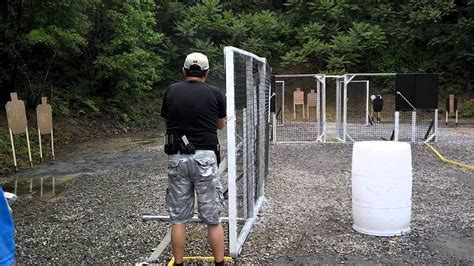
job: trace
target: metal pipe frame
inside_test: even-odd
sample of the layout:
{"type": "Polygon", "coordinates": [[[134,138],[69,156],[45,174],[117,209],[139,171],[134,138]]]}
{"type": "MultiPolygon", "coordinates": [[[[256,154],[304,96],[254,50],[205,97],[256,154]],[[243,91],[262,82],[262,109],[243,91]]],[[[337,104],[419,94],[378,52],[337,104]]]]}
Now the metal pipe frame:
{"type": "Polygon", "coordinates": [[[411,132],[411,142],[414,143],[416,142],[416,117],[417,113],[415,109],[413,112],[412,110],[412,122],[411,127],[412,125],[411,132]]]}
{"type": "MultiPolygon", "coordinates": [[[[228,165],[228,195],[229,217],[229,252],[231,256],[236,257],[239,255],[243,245],[256,219],[257,215],[265,200],[264,195],[265,165],[264,167],[265,131],[264,132],[266,120],[265,110],[266,99],[265,90],[270,88],[266,84],[266,72],[267,62],[265,58],[262,58],[243,50],[233,47],[225,47],[224,49],[226,76],[226,84],[227,114],[229,117],[227,125],[228,165]],[[252,184],[255,182],[250,182],[252,177],[258,178],[258,186],[257,191],[258,199],[253,208],[253,215],[250,204],[254,202],[254,192],[247,200],[248,217],[244,226],[239,235],[237,224],[238,220],[237,213],[237,193],[236,180],[237,176],[236,161],[237,156],[235,135],[236,129],[235,106],[235,88],[234,65],[234,53],[246,56],[258,62],[259,71],[258,102],[255,101],[257,95],[247,99],[247,109],[248,115],[246,119],[252,125],[245,127],[249,130],[256,130],[255,123],[259,126],[258,131],[258,137],[252,133],[246,139],[251,143],[257,141],[258,155],[258,161],[261,162],[258,166],[258,176],[254,176],[256,171],[249,171],[247,184],[252,184]],[[249,104],[254,108],[249,108],[249,104]],[[254,140],[256,136],[259,140],[254,140]]],[[[250,158],[248,167],[252,167],[255,158],[250,158]]],[[[250,157],[254,154],[250,145],[250,157]]],[[[250,185],[247,189],[248,196],[253,191],[249,191],[250,185]]],[[[248,80],[245,81],[250,85],[248,80]]]]}
{"type": "Polygon", "coordinates": [[[399,118],[400,112],[397,111],[394,113],[395,117],[394,134],[394,141],[398,141],[399,139],[399,118]]]}
{"type": "Polygon", "coordinates": [[[369,106],[370,90],[370,81],[367,80],[365,83],[366,83],[366,113],[365,117],[366,121],[366,126],[370,125],[369,124],[369,106]]]}
{"type": "MultiPolygon", "coordinates": [[[[348,83],[365,83],[366,85],[366,118],[365,116],[366,123],[364,124],[369,125],[369,107],[370,89],[370,81],[368,80],[352,80],[348,83]]],[[[338,79],[338,83],[336,85],[337,87],[339,84],[339,83],[343,83],[343,81],[339,81],[338,79]]],[[[336,118],[338,110],[336,107],[336,118]]],[[[336,126],[337,124],[337,119],[336,121],[336,126]]],[[[337,91],[337,88],[336,89],[337,91]]],[[[337,93],[336,94],[337,96],[337,93]]],[[[336,101],[337,103],[337,100],[336,101]]]]}
{"type": "Polygon", "coordinates": [[[276,78],[285,78],[302,77],[315,77],[317,75],[322,75],[320,74],[283,74],[281,75],[275,75],[276,78]]]}
{"type": "Polygon", "coordinates": [[[344,142],[346,141],[347,129],[347,86],[348,84],[355,76],[347,74],[345,75],[344,76],[343,97],[343,137],[342,135],[344,142]]]}
{"type": "Polygon", "coordinates": [[[265,122],[266,124],[265,115],[265,99],[266,67],[266,63],[262,64],[259,64],[259,72],[260,74],[258,96],[259,103],[258,112],[257,111],[259,121],[258,126],[259,126],[258,133],[259,131],[258,142],[259,153],[258,163],[259,167],[258,184],[258,197],[264,196],[264,191],[265,183],[264,185],[265,173],[265,142],[267,141],[265,135],[265,122]]]}
{"type": "Polygon", "coordinates": [[[336,123],[335,127],[336,133],[336,138],[342,139],[342,136],[340,135],[341,117],[341,85],[344,82],[339,80],[341,79],[337,78],[336,81],[336,123]]]}
{"type": "Polygon", "coordinates": [[[236,144],[235,136],[236,128],[235,105],[235,95],[234,88],[235,84],[234,73],[234,51],[238,51],[236,50],[225,46],[224,50],[226,77],[226,89],[227,111],[227,145],[228,150],[227,154],[228,164],[228,189],[229,227],[229,250],[232,255],[238,250],[237,239],[238,235],[237,220],[237,209],[236,202],[237,198],[236,191],[236,152],[235,148],[236,144]]]}
{"type": "Polygon", "coordinates": [[[321,113],[320,111],[321,118],[318,118],[319,127],[321,132],[319,132],[320,134],[318,138],[319,141],[324,142],[326,141],[326,75],[322,74],[318,74],[314,77],[319,81],[318,85],[321,84],[319,87],[320,87],[320,92],[317,93],[321,94],[320,98],[321,102],[321,113]]]}
{"type": "MultiPolygon", "coordinates": [[[[143,221],[168,221],[170,220],[170,216],[168,215],[143,215],[142,218],[143,221]]],[[[202,222],[197,215],[195,215],[189,220],[192,222],[202,222]]],[[[229,222],[229,217],[221,217],[221,222],[229,222]]],[[[246,219],[241,218],[237,218],[238,223],[242,223],[246,221],[246,219]]]]}
{"type": "Polygon", "coordinates": [[[344,75],[346,75],[355,76],[353,77],[360,76],[394,76],[398,74],[396,73],[348,73],[344,75]]]}
{"type": "Polygon", "coordinates": [[[281,113],[282,117],[282,125],[284,125],[284,121],[285,101],[284,93],[285,89],[285,81],[276,81],[276,83],[281,83],[282,85],[281,96],[282,94],[282,109],[281,113]]]}
{"type": "Polygon", "coordinates": [[[318,137],[317,141],[322,141],[322,132],[324,131],[322,127],[321,107],[322,106],[321,97],[321,83],[318,79],[317,84],[316,103],[316,121],[318,124],[318,131],[317,133],[318,137]]]}

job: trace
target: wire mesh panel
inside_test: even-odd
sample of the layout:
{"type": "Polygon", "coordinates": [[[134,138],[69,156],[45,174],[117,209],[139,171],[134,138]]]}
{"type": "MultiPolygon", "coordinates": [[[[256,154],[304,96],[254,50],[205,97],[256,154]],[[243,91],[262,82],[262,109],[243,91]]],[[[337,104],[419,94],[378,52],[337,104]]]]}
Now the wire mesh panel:
{"type": "Polygon", "coordinates": [[[340,141],[389,140],[411,141],[411,142],[431,140],[436,140],[437,118],[437,110],[415,110],[408,112],[396,112],[396,106],[395,73],[358,73],[340,75],[306,74],[277,75],[275,85],[276,101],[276,123],[273,134],[273,141],[282,143],[287,142],[326,141],[336,140],[340,141]]]}
{"type": "Polygon", "coordinates": [[[396,93],[395,86],[395,75],[390,73],[385,74],[345,74],[343,80],[339,81],[342,89],[343,129],[343,140],[359,141],[384,139],[388,140],[411,141],[411,142],[424,141],[434,134],[435,110],[413,110],[409,112],[399,112],[397,122],[395,113],[396,109],[395,97],[396,93]]]}
{"type": "Polygon", "coordinates": [[[345,139],[353,141],[391,139],[394,129],[395,96],[394,91],[394,76],[389,75],[385,76],[349,76],[350,80],[346,77],[346,86],[344,86],[344,81],[341,81],[341,87],[346,95],[346,125],[345,139]]]}
{"type": "Polygon", "coordinates": [[[229,248],[231,255],[235,257],[239,254],[243,244],[255,220],[257,214],[263,203],[265,182],[268,171],[269,115],[270,86],[271,70],[265,59],[245,51],[231,47],[227,47],[223,50],[225,54],[227,113],[228,117],[227,130],[228,186],[229,230],[229,248]],[[237,224],[238,220],[244,223],[237,224]]]}
{"type": "Polygon", "coordinates": [[[403,112],[399,112],[399,128],[398,139],[399,141],[414,142],[428,141],[435,140],[434,137],[436,128],[435,123],[435,118],[437,115],[437,110],[424,110],[418,109],[411,112],[407,111],[403,112]]]}
{"type": "Polygon", "coordinates": [[[341,79],[336,76],[326,76],[325,82],[326,86],[325,109],[321,104],[321,112],[325,111],[325,126],[326,140],[331,141],[338,140],[342,140],[343,133],[342,118],[343,120],[342,112],[343,104],[342,106],[343,101],[341,85],[341,79]]]}
{"type": "Polygon", "coordinates": [[[322,121],[319,105],[321,102],[321,93],[324,87],[316,74],[303,74],[299,75],[277,75],[276,78],[276,116],[277,120],[276,133],[276,142],[283,142],[317,141],[321,137],[322,129],[321,125],[322,121]]]}
{"type": "Polygon", "coordinates": [[[284,100],[284,96],[285,82],[281,80],[279,80],[275,82],[275,99],[276,97],[275,103],[276,107],[275,110],[276,118],[276,122],[278,126],[282,126],[284,123],[284,116],[282,115],[283,107],[285,103],[284,100]]]}

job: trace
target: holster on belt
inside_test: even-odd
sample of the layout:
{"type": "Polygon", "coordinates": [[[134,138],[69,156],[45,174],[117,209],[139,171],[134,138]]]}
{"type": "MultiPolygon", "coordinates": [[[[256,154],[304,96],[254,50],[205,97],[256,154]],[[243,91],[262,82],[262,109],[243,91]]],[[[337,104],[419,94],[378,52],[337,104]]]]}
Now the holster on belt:
{"type": "Polygon", "coordinates": [[[165,136],[165,141],[164,150],[166,154],[171,155],[179,153],[177,152],[184,154],[194,154],[195,152],[195,148],[193,144],[188,141],[186,135],[181,135],[178,139],[175,134],[168,134],[166,135],[165,136]]]}
{"type": "Polygon", "coordinates": [[[219,166],[221,162],[220,146],[221,145],[217,144],[214,150],[216,157],[217,165],[219,166]]]}
{"type": "Polygon", "coordinates": [[[164,144],[164,150],[166,154],[171,155],[179,153],[184,154],[194,154],[196,150],[213,150],[216,156],[216,160],[218,165],[221,163],[220,144],[214,145],[207,145],[203,146],[199,145],[194,145],[188,141],[186,136],[182,135],[178,137],[174,134],[166,134],[164,144]]]}

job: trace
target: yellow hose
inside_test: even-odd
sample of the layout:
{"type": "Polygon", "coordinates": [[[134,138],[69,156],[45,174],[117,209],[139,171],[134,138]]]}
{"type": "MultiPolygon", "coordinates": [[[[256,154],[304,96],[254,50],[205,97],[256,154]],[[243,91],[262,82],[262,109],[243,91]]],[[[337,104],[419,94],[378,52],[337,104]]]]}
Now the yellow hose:
{"type": "Polygon", "coordinates": [[[431,148],[434,152],[443,162],[453,164],[462,167],[471,171],[474,171],[474,166],[457,162],[455,161],[449,160],[445,158],[432,146],[426,143],[425,143],[427,146],[431,148]]]}
{"type": "Polygon", "coordinates": [[[322,143],[329,144],[346,144],[344,142],[338,141],[326,141],[322,143]]]}
{"type": "MultiPolygon", "coordinates": [[[[198,256],[193,256],[189,257],[184,257],[183,259],[184,261],[191,260],[195,260],[210,261],[214,261],[214,257],[198,256]]],[[[175,261],[174,256],[173,256],[170,261],[169,260],[168,266],[173,266],[175,261]]],[[[224,257],[224,261],[227,262],[232,262],[233,258],[231,257],[226,257],[228,256],[224,257]]]]}

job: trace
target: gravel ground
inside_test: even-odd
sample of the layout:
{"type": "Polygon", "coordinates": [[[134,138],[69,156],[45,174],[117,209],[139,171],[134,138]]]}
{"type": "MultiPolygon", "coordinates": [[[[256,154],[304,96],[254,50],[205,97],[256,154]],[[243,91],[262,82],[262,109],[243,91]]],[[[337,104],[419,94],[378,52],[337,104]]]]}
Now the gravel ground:
{"type": "MultiPolygon", "coordinates": [[[[351,160],[352,144],[279,145],[271,145],[270,173],[266,188],[267,202],[238,259],[239,263],[275,264],[300,263],[421,263],[474,264],[474,238],[473,234],[474,210],[474,173],[460,167],[443,163],[423,144],[412,145],[413,161],[413,195],[411,233],[401,237],[376,237],[359,234],[352,229],[351,206],[351,160]]],[[[165,158],[159,142],[129,148],[125,152],[128,159],[114,168],[106,167],[110,160],[123,160],[121,155],[93,159],[96,166],[103,162],[105,170],[78,175],[66,184],[61,193],[52,197],[22,196],[15,207],[17,262],[23,264],[56,263],[60,264],[99,263],[134,263],[144,261],[165,235],[170,225],[165,222],[142,222],[141,215],[145,213],[164,214],[164,191],[166,186],[165,158]]],[[[443,128],[443,135],[435,146],[446,158],[474,165],[474,128],[443,128]]],[[[212,254],[206,243],[206,233],[203,225],[193,224],[189,227],[186,253],[192,256],[212,254]]],[[[169,246],[157,262],[166,262],[170,257],[169,246]]],[[[44,167],[39,167],[43,173],[47,172],[44,167]]]]}

